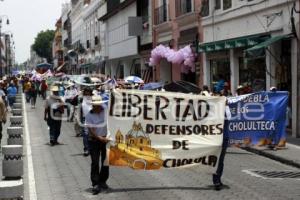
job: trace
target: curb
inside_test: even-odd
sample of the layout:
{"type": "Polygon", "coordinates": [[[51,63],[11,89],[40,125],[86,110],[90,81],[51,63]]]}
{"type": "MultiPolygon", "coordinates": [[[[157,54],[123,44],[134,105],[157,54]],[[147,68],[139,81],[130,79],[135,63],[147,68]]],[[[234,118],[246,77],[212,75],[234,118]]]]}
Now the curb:
{"type": "Polygon", "coordinates": [[[295,167],[300,169],[300,163],[298,163],[292,160],[286,159],[282,157],[275,155],[271,153],[266,152],[262,150],[254,149],[256,148],[246,147],[242,147],[244,148],[240,148],[249,152],[250,152],[266,157],[271,159],[282,163],[290,166],[295,167]]]}

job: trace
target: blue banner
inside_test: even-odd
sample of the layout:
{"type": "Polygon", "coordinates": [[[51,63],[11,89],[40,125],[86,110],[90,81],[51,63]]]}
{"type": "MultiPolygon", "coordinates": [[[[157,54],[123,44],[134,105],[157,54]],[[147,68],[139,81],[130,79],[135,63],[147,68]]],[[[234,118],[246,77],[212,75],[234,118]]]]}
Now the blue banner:
{"type": "Polygon", "coordinates": [[[280,147],[284,147],[286,140],[286,116],[288,100],[288,92],[282,91],[275,92],[261,92],[235,97],[228,98],[228,103],[231,115],[228,120],[227,132],[229,137],[230,144],[236,146],[247,146],[251,145],[262,146],[273,143],[280,147]]]}

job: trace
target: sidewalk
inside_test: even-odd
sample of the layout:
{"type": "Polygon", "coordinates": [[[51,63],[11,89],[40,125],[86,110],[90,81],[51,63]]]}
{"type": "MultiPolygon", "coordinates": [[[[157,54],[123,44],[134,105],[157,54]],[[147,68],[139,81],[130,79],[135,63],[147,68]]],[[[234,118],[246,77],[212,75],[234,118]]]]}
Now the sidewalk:
{"type": "Polygon", "coordinates": [[[300,138],[293,138],[289,135],[287,135],[287,140],[286,149],[282,149],[274,151],[274,150],[269,149],[266,147],[252,147],[242,148],[244,149],[251,152],[261,155],[280,162],[294,167],[300,168],[300,138]]]}

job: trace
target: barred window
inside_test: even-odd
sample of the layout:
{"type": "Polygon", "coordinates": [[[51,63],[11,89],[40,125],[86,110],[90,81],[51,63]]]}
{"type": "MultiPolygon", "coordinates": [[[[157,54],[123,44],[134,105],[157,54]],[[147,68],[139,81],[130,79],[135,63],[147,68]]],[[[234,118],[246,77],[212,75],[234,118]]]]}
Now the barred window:
{"type": "Polygon", "coordinates": [[[221,0],[215,0],[215,10],[221,9],[221,0]]]}
{"type": "Polygon", "coordinates": [[[232,7],[232,0],[223,0],[223,10],[226,10],[232,7]]]}
{"type": "Polygon", "coordinates": [[[207,0],[202,0],[201,9],[201,16],[204,17],[209,15],[209,1],[207,0]]]}

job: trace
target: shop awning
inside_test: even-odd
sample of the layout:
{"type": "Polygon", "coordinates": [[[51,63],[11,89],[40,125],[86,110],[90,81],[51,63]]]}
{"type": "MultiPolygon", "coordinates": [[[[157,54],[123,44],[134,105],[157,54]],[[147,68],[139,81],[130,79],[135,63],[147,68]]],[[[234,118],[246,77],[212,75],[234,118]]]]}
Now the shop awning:
{"type": "Polygon", "coordinates": [[[246,53],[251,55],[255,55],[257,51],[265,48],[269,46],[274,43],[279,41],[285,39],[292,37],[292,35],[290,34],[286,35],[281,35],[272,37],[263,42],[256,45],[246,50],[246,53]]]}
{"type": "Polygon", "coordinates": [[[229,49],[245,47],[250,47],[258,44],[268,39],[270,37],[263,35],[257,35],[253,36],[248,36],[237,38],[219,41],[214,42],[206,43],[199,44],[198,48],[198,52],[200,53],[205,52],[211,52],[224,50],[229,49]]]}

